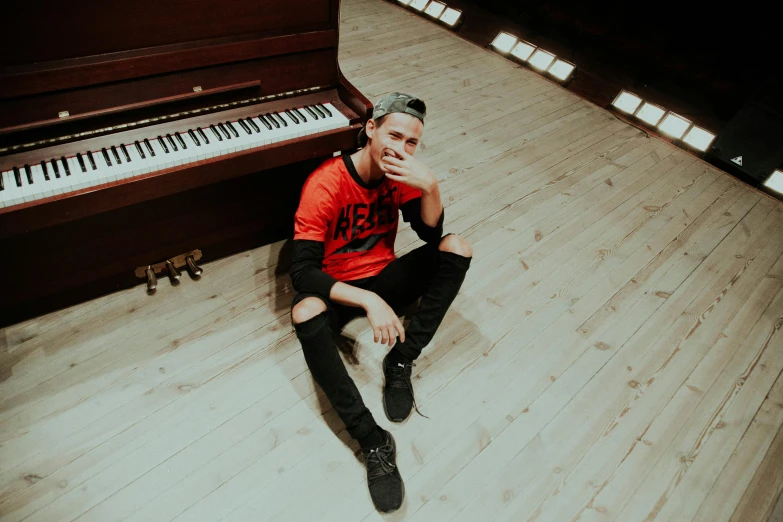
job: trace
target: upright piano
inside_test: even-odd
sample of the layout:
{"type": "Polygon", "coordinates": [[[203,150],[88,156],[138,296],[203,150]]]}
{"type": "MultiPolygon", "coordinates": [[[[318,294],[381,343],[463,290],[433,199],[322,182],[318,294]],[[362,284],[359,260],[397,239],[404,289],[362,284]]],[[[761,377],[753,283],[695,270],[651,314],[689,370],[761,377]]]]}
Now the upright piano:
{"type": "Polygon", "coordinates": [[[356,135],[371,114],[372,104],[345,79],[338,66],[339,0],[235,0],[224,2],[189,0],[114,2],[87,0],[79,3],[27,0],[6,6],[0,24],[0,323],[5,325],[112,291],[149,281],[149,276],[166,274],[166,262],[176,258],[181,269],[183,260],[204,262],[284,238],[292,233],[293,218],[304,179],[323,159],[356,148],[356,135]]]}

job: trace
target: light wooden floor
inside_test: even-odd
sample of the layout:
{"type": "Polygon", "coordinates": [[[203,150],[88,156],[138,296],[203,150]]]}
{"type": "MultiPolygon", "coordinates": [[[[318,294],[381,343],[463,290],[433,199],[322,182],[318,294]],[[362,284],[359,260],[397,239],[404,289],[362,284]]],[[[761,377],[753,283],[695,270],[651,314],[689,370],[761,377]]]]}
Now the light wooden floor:
{"type": "MultiPolygon", "coordinates": [[[[778,499],[783,488],[783,256],[783,206],[677,148],[649,137],[544,79],[381,0],[343,0],[341,64],[348,78],[370,98],[399,89],[426,99],[430,116],[419,155],[440,177],[448,231],[460,233],[474,245],[475,258],[462,291],[415,371],[416,398],[429,420],[415,415],[401,426],[386,421],[381,404],[380,362],[386,350],[373,344],[363,318],[348,326],[359,342],[349,369],[376,417],[395,434],[408,497],[393,520],[762,521],[783,516],[778,499]]],[[[204,279],[173,288],[164,283],[152,299],[139,287],[3,330],[0,336],[0,513],[3,521],[376,520],[361,465],[340,423],[315,389],[290,323],[291,284],[285,268],[278,268],[279,243],[206,265],[204,279]]],[[[402,228],[397,243],[400,253],[419,245],[410,229],[402,228]]]]}

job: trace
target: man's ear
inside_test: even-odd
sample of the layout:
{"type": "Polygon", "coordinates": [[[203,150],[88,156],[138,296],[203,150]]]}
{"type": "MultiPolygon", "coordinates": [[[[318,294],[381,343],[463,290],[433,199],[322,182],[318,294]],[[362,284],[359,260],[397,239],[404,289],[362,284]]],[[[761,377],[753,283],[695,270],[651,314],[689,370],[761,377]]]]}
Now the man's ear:
{"type": "Polygon", "coordinates": [[[374,131],[376,127],[375,121],[373,119],[369,119],[367,122],[365,130],[366,135],[368,139],[372,139],[374,131]]]}

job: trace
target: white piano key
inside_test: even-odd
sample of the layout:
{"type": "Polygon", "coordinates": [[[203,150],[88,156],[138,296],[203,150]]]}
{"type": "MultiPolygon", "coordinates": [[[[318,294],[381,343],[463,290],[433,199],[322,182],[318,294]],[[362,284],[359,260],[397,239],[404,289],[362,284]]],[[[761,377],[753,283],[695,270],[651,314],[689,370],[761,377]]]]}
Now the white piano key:
{"type": "Polygon", "coordinates": [[[12,171],[7,171],[1,173],[4,189],[0,193],[0,208],[2,208],[16,204],[13,189],[16,186],[13,180],[14,176],[12,171]]]}
{"type": "Polygon", "coordinates": [[[22,186],[17,185],[15,176],[13,170],[12,170],[7,173],[5,187],[5,192],[9,193],[5,196],[6,206],[18,205],[24,202],[22,186]]]}
{"type": "Polygon", "coordinates": [[[52,188],[54,195],[60,195],[67,189],[66,184],[66,173],[65,168],[63,164],[59,158],[52,158],[49,163],[50,168],[52,165],[52,160],[57,164],[59,176],[58,178],[55,172],[55,174],[51,176],[52,188]]]}
{"type": "Polygon", "coordinates": [[[40,164],[31,166],[33,180],[34,182],[31,188],[31,193],[34,200],[42,199],[48,197],[55,195],[52,189],[51,182],[46,180],[43,169],[40,164]]]}
{"type": "Polygon", "coordinates": [[[33,200],[34,189],[29,181],[30,179],[27,172],[27,169],[23,168],[20,168],[21,177],[22,185],[20,193],[22,197],[24,202],[28,202],[33,200]]]}
{"type": "Polygon", "coordinates": [[[126,148],[131,159],[132,170],[131,171],[131,176],[134,177],[142,175],[148,172],[147,167],[148,169],[146,160],[141,157],[135,144],[126,144],[126,148]]]}

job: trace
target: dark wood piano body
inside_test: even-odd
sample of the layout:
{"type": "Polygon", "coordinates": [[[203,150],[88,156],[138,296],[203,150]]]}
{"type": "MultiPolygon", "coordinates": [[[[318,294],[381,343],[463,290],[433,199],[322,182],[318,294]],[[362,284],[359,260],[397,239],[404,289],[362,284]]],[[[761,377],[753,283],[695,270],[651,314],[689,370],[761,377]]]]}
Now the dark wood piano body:
{"type": "Polygon", "coordinates": [[[201,0],[114,2],[91,0],[77,4],[40,0],[26,0],[9,8],[0,25],[0,150],[0,172],[15,166],[102,147],[144,133],[181,129],[183,122],[202,121],[319,102],[333,103],[349,121],[349,126],[155,172],[123,181],[0,209],[0,326],[144,281],[134,275],[135,268],[199,248],[207,261],[290,236],[302,183],[311,170],[334,152],[353,150],[357,133],[371,112],[371,103],[342,76],[338,64],[339,0],[209,2],[201,0]]]}

